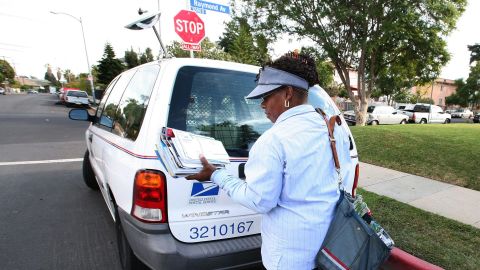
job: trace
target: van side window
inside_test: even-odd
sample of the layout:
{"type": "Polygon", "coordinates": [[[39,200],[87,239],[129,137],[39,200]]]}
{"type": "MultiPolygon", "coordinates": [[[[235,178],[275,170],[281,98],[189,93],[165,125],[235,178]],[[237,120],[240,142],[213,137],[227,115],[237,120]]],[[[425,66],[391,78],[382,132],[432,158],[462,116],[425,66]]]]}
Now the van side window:
{"type": "Polygon", "coordinates": [[[255,80],[256,74],[229,70],[186,66],[179,70],[173,89],[167,125],[170,127],[216,138],[222,142],[230,156],[239,157],[248,157],[248,151],[259,136],[273,124],[266,118],[258,100],[246,100],[245,98],[256,85],[255,80]]]}
{"type": "Polygon", "coordinates": [[[96,118],[99,119],[102,113],[107,99],[112,89],[116,83],[118,79],[121,75],[118,76],[112,80],[104,92],[103,97],[100,102],[97,108],[96,114],[96,118]]]}
{"type": "Polygon", "coordinates": [[[113,126],[113,122],[116,118],[115,115],[117,111],[118,105],[125,89],[132,77],[136,70],[131,70],[123,73],[117,81],[110,94],[109,94],[102,112],[98,123],[100,127],[105,129],[111,132],[113,126]]]}
{"type": "Polygon", "coordinates": [[[118,106],[114,121],[113,133],[123,137],[135,140],[137,137],[147,108],[154,85],[160,69],[160,66],[156,65],[150,65],[138,69],[128,85],[124,93],[118,106]]]}

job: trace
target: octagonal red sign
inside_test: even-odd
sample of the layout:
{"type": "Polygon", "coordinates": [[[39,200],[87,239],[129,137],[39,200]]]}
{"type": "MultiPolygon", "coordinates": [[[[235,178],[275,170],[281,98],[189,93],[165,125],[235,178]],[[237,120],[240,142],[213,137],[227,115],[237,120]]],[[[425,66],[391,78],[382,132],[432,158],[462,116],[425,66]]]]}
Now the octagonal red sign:
{"type": "Polygon", "coordinates": [[[195,12],[186,10],[181,10],[174,18],[175,31],[181,38],[184,42],[193,44],[197,44],[201,42],[205,36],[205,28],[204,23],[200,17],[195,12]]]}

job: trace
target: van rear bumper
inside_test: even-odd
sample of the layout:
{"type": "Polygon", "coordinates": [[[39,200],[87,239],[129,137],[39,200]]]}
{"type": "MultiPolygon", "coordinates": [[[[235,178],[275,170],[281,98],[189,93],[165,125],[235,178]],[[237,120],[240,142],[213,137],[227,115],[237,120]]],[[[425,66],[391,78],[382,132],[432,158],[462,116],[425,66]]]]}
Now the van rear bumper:
{"type": "Polygon", "coordinates": [[[173,237],[169,229],[168,224],[151,224],[140,222],[124,211],[118,208],[120,218],[125,234],[132,249],[137,257],[148,266],[153,269],[262,269],[260,248],[261,244],[261,235],[256,235],[217,241],[198,243],[184,243],[177,240],[173,237]]]}

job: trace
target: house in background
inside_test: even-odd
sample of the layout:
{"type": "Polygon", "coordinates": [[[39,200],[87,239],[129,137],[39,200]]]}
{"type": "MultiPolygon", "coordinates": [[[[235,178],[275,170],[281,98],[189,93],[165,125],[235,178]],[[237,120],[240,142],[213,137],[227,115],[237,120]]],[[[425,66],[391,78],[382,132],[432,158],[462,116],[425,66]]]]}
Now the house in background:
{"type": "Polygon", "coordinates": [[[446,97],[456,93],[457,87],[454,80],[439,78],[437,78],[433,83],[429,84],[422,86],[414,86],[411,90],[413,94],[420,93],[420,96],[427,98],[432,98],[434,104],[440,106],[444,108],[446,107],[445,101],[446,97]]]}
{"type": "MultiPolygon", "coordinates": [[[[45,89],[46,88],[51,85],[51,82],[46,80],[39,79],[33,78],[26,76],[16,76],[15,79],[21,86],[26,86],[32,89],[39,90],[45,89]]],[[[46,91],[41,91],[44,92],[46,91]]]]}
{"type": "MultiPolygon", "coordinates": [[[[437,78],[433,83],[433,88],[431,83],[426,85],[420,86],[415,86],[410,89],[411,93],[415,95],[418,93],[423,98],[432,98],[434,104],[440,106],[445,109],[446,106],[445,101],[446,97],[456,93],[457,87],[454,80],[441,78],[437,78]]],[[[349,70],[350,82],[351,89],[352,89],[355,96],[357,96],[357,85],[358,75],[355,70],[349,70]]],[[[353,110],[353,105],[348,99],[344,101],[336,102],[340,109],[345,110],[353,110]]],[[[369,103],[382,103],[386,104],[388,98],[384,97],[381,97],[377,100],[370,99],[369,103]]],[[[336,70],[334,72],[334,80],[336,83],[343,84],[336,70]]]]}

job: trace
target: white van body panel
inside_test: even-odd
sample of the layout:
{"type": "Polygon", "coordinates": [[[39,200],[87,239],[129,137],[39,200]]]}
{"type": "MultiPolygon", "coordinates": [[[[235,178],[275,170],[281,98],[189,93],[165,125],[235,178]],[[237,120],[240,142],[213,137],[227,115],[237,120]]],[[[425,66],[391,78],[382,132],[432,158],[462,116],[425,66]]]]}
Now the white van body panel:
{"type": "MultiPolygon", "coordinates": [[[[134,71],[149,65],[160,65],[160,70],[154,85],[138,136],[134,141],[117,135],[95,125],[91,125],[86,133],[88,147],[92,166],[101,187],[102,194],[113,216],[113,198],[120,211],[131,213],[133,198],[134,179],[137,172],[146,169],[164,172],[166,178],[168,229],[172,236],[180,242],[193,243],[234,238],[243,236],[259,234],[261,225],[261,215],[231,200],[226,193],[212,183],[201,183],[197,181],[189,181],[182,177],[175,178],[171,177],[156,156],[154,149],[159,140],[162,129],[167,125],[173,90],[179,69],[188,66],[221,69],[250,73],[254,79],[260,67],[229,62],[200,59],[180,58],[155,61],[132,69],[134,71]],[[87,138],[92,135],[92,142],[87,138]]],[[[322,108],[329,116],[341,114],[335,104],[325,91],[318,86],[310,88],[310,103],[316,107],[322,108]]],[[[355,167],[358,163],[356,147],[349,129],[343,117],[342,124],[339,128],[344,129],[351,137],[353,149],[351,149],[352,163],[342,165],[342,174],[347,191],[352,189],[355,167]]],[[[232,175],[239,176],[239,167],[246,162],[247,158],[231,157],[231,163],[226,167],[232,175]]]]}

